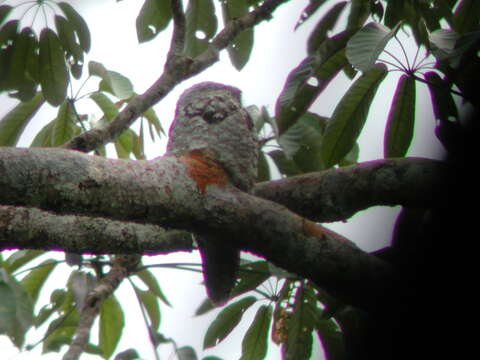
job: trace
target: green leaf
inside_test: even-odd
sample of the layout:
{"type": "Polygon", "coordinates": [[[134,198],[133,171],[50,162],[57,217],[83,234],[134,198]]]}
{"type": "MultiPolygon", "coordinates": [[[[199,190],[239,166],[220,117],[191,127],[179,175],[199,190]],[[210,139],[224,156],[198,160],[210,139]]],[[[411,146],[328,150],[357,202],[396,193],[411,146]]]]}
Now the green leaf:
{"type": "Polygon", "coordinates": [[[312,332],[315,326],[317,315],[316,298],[314,290],[309,286],[304,284],[297,288],[294,300],[293,309],[288,319],[287,328],[287,340],[281,347],[283,358],[290,359],[309,359],[311,355],[313,339],[312,332]]]}
{"type": "Polygon", "coordinates": [[[268,347],[268,333],[272,317],[272,306],[263,305],[258,309],[253,321],[247,331],[242,341],[242,355],[240,360],[260,360],[265,358],[268,347]]]}
{"type": "Polygon", "coordinates": [[[370,6],[369,1],[361,0],[351,0],[350,3],[351,3],[350,12],[347,21],[347,29],[351,29],[355,30],[363,26],[365,22],[368,18],[370,14],[370,6]]]}
{"type": "Polygon", "coordinates": [[[108,92],[115,96],[121,100],[128,99],[134,95],[133,86],[130,80],[126,77],[117,72],[113,71],[107,70],[103,64],[94,61],[90,61],[88,65],[89,73],[92,76],[97,76],[102,79],[99,90],[108,92]]]}
{"type": "Polygon", "coordinates": [[[75,333],[79,320],[79,314],[75,308],[68,308],[66,313],[60,316],[49,324],[48,328],[46,332],[48,335],[43,342],[43,353],[50,352],[59,352],[62,346],[70,344],[75,333]]]}
{"type": "Polygon", "coordinates": [[[388,42],[396,33],[400,25],[400,22],[391,30],[381,24],[373,22],[370,22],[357,32],[348,42],[346,49],[346,55],[350,63],[357,69],[363,72],[370,70],[374,66],[376,61],[388,42]]]}
{"type": "Polygon", "coordinates": [[[105,117],[108,121],[112,120],[118,113],[119,111],[114,102],[104,94],[100,92],[96,92],[91,94],[90,97],[99,107],[102,111],[105,117]]]}
{"type": "Polygon", "coordinates": [[[295,163],[292,159],[287,157],[284,151],[278,150],[269,151],[268,154],[274,162],[280,173],[288,177],[298,175],[303,173],[302,171],[295,163]]]}
{"type": "Polygon", "coordinates": [[[51,147],[53,142],[53,131],[55,124],[55,119],[44,126],[37,134],[30,145],[30,147],[51,147]]]}
{"type": "Polygon", "coordinates": [[[309,55],[316,51],[320,45],[326,38],[328,31],[332,30],[337,23],[338,19],[346,5],[348,1],[341,1],[333,6],[319,21],[314,29],[310,34],[307,43],[307,49],[309,55]]]}
{"type": "Polygon", "coordinates": [[[76,33],[79,40],[80,45],[85,52],[89,52],[91,45],[91,38],[87,23],[85,21],[81,15],[70,5],[64,2],[60,2],[56,4],[60,7],[60,8],[68,20],[71,24],[76,33]]]}
{"type": "Polygon", "coordinates": [[[124,314],[120,304],[114,295],[112,295],[106,299],[102,304],[100,310],[99,333],[99,347],[102,349],[103,357],[108,358],[113,354],[122,334],[124,326],[124,314]]]}
{"type": "Polygon", "coordinates": [[[6,81],[9,87],[16,89],[20,88],[25,79],[25,74],[28,50],[30,43],[30,37],[35,37],[32,29],[27,27],[23,29],[18,35],[13,43],[13,46],[10,60],[10,64],[8,68],[8,73],[6,81]]]}
{"type": "Polygon", "coordinates": [[[0,335],[5,334],[11,339],[15,346],[19,348],[23,345],[26,333],[33,323],[33,305],[29,296],[20,284],[4,269],[0,269],[0,335]]]}
{"type": "Polygon", "coordinates": [[[323,133],[329,119],[310,112],[307,112],[300,117],[297,123],[288,129],[278,140],[287,157],[293,160],[296,166],[303,173],[320,170],[324,168],[323,160],[321,152],[321,145],[323,133]]]}
{"type": "Polygon", "coordinates": [[[135,273],[135,276],[142,280],[143,283],[148,287],[149,291],[153,293],[156,296],[164,303],[170,307],[171,307],[171,305],[161,289],[160,285],[158,282],[157,278],[150,270],[146,269],[143,270],[135,273]]]}
{"type": "Polygon", "coordinates": [[[26,70],[30,78],[32,78],[36,83],[40,83],[40,63],[38,49],[39,51],[39,42],[35,34],[29,38],[29,41],[26,64],[26,70]]]}
{"type": "Polygon", "coordinates": [[[153,126],[159,138],[161,133],[165,136],[167,135],[166,134],[156,113],[153,107],[151,107],[145,111],[142,115],[147,119],[150,129],[151,136],[153,141],[153,133],[151,130],[151,126],[153,126]]]}
{"type": "Polygon", "coordinates": [[[145,0],[145,1],[136,20],[136,28],[138,41],[141,43],[151,40],[167,27],[172,17],[170,2],[169,0],[145,0]]]}
{"type": "Polygon", "coordinates": [[[432,71],[424,74],[425,79],[428,83],[428,88],[430,93],[435,119],[445,122],[457,120],[458,118],[458,111],[451,92],[449,84],[440,77],[437,73],[432,71]]]}
{"type": "Polygon", "coordinates": [[[77,42],[74,28],[70,22],[62,16],[56,15],[55,18],[55,24],[57,31],[59,39],[66,54],[68,58],[71,56],[76,64],[83,63],[83,50],[81,46],[77,42]]]}
{"type": "Polygon", "coordinates": [[[0,26],[3,22],[8,16],[12,9],[12,7],[8,5],[1,5],[0,8],[0,26]]]}
{"type": "Polygon", "coordinates": [[[259,151],[258,158],[258,169],[256,182],[259,182],[268,181],[271,179],[270,168],[265,154],[263,151],[259,151]]]}
{"type": "Polygon", "coordinates": [[[137,136],[132,129],[127,129],[121,133],[121,135],[117,137],[114,143],[118,158],[124,159],[129,158],[130,154],[134,151],[137,136]]]}
{"type": "Polygon", "coordinates": [[[38,250],[17,250],[11,254],[8,258],[3,261],[2,266],[7,272],[12,273],[14,272],[31,261],[44,254],[45,252],[38,250]]]}
{"type": "Polygon", "coordinates": [[[195,351],[192,347],[188,346],[184,346],[177,349],[176,353],[178,360],[196,360],[198,359],[195,351]]]}
{"type": "Polygon", "coordinates": [[[300,17],[295,26],[295,30],[301,25],[309,19],[318,9],[318,8],[326,2],[326,0],[310,0],[309,4],[302,12],[300,17]]]}
{"type": "Polygon", "coordinates": [[[194,314],[195,316],[199,316],[204,314],[214,309],[216,309],[216,307],[213,303],[209,298],[205,298],[198,308],[196,310],[194,314]]]}
{"type": "Polygon", "coordinates": [[[23,287],[31,298],[35,305],[40,291],[48,277],[54,269],[58,262],[51,259],[47,259],[37,266],[36,268],[29,271],[27,275],[20,282],[23,287]]]}
{"type": "Polygon", "coordinates": [[[204,338],[203,347],[205,349],[215,346],[220,342],[237,326],[246,310],[258,300],[252,296],[244,298],[225,307],[216,317],[209,327],[204,338]]]}
{"type": "Polygon", "coordinates": [[[57,36],[50,28],[46,28],[41,31],[39,44],[40,46],[39,60],[40,68],[40,81],[45,99],[53,106],[58,106],[65,100],[68,81],[68,73],[64,57],[63,49],[57,36]]]}
{"type": "Polygon", "coordinates": [[[16,20],[11,20],[4,24],[0,29],[0,45],[6,45],[9,41],[13,41],[16,38],[18,30],[19,20],[14,19],[16,20]]]}
{"type": "Polygon", "coordinates": [[[217,19],[215,13],[215,8],[212,0],[189,0],[186,15],[186,28],[185,51],[185,55],[194,58],[205,50],[208,46],[210,41],[217,31],[217,19]]]}
{"type": "Polygon", "coordinates": [[[416,101],[415,81],[411,76],[403,75],[398,82],[388,115],[385,133],[384,148],[384,158],[395,157],[403,157],[406,153],[413,137],[415,116],[415,99],[416,101]]]}
{"type": "Polygon", "coordinates": [[[80,133],[80,128],[75,124],[76,120],[75,114],[72,108],[73,105],[68,101],[65,101],[59,108],[52,130],[51,146],[61,146],[80,133]]]}
{"type": "Polygon", "coordinates": [[[440,29],[430,33],[428,37],[434,56],[439,60],[445,60],[443,59],[452,60],[458,60],[461,55],[455,51],[455,45],[459,39],[459,35],[455,31],[444,29],[440,29]]]}
{"type": "Polygon", "coordinates": [[[459,33],[464,34],[470,32],[479,30],[480,6],[480,2],[477,0],[463,0],[459,2],[459,6],[455,9],[453,21],[453,29],[459,33]]]}
{"type": "MultiPolygon", "coordinates": [[[[240,32],[233,40],[227,48],[228,55],[233,66],[240,71],[245,66],[249,59],[253,48],[254,38],[254,33],[253,28],[249,28],[240,32]]],[[[222,10],[224,22],[228,23],[248,13],[250,5],[247,0],[236,0],[234,1],[230,1],[222,2],[222,10]]]]}
{"type": "Polygon", "coordinates": [[[403,19],[404,15],[404,8],[405,0],[389,0],[386,7],[385,14],[384,23],[387,27],[391,28],[393,27],[403,19]]]}
{"type": "Polygon", "coordinates": [[[343,335],[339,327],[331,318],[327,319],[319,318],[316,323],[317,334],[322,344],[324,353],[325,353],[327,359],[338,360],[347,360],[347,356],[345,344],[344,340],[343,335]]]}
{"type": "Polygon", "coordinates": [[[276,102],[275,109],[275,118],[278,130],[278,135],[282,135],[289,127],[293,125],[315,100],[344,66],[348,64],[345,54],[345,47],[349,38],[353,35],[353,31],[346,31],[336,35],[330,39],[325,40],[315,53],[302,61],[288,76],[283,89],[276,102]]]}
{"type": "Polygon", "coordinates": [[[154,330],[158,330],[160,323],[160,309],[158,299],[155,294],[149,291],[142,291],[136,289],[137,292],[142,302],[142,303],[146,310],[151,322],[151,328],[154,330]]]}
{"type": "Polygon", "coordinates": [[[21,102],[6,114],[0,121],[0,146],[14,146],[16,145],[26,126],[44,103],[44,100],[42,95],[39,91],[33,99],[27,102],[21,102]]]}
{"type": "Polygon", "coordinates": [[[34,324],[36,328],[40,327],[52,314],[56,312],[65,301],[67,297],[67,292],[62,289],[55,289],[50,296],[50,303],[43,306],[34,320],[34,324]]]}
{"type": "Polygon", "coordinates": [[[341,161],[345,156],[353,147],[361,131],[366,120],[371,103],[378,87],[387,74],[387,69],[383,64],[379,64],[369,71],[365,73],[353,83],[337,105],[329,122],[326,127],[321,147],[321,151],[326,169],[341,161]]]}
{"type": "Polygon", "coordinates": [[[255,262],[250,262],[241,266],[239,270],[238,276],[238,280],[235,286],[232,290],[232,296],[237,296],[239,295],[255,289],[271,277],[268,264],[266,261],[257,261],[255,262]]]}

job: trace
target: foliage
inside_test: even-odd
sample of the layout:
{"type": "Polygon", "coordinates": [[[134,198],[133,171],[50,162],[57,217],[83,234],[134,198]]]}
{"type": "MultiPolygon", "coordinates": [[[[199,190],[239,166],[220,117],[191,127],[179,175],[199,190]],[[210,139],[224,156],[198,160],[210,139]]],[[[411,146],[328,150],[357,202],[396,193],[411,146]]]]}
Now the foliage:
{"type": "MultiPolygon", "coordinates": [[[[311,0],[299,18],[296,29],[311,21],[317,22],[307,42],[308,56],[291,71],[277,100],[274,114],[270,115],[264,108],[250,107],[263,147],[260,159],[259,181],[270,180],[268,157],[284,177],[356,163],[359,151],[357,142],[378,89],[396,71],[401,71],[386,119],[384,153],[385,158],[406,156],[414,134],[416,91],[417,84],[426,83],[431,94],[433,109],[440,131],[459,119],[454,94],[476,106],[480,104],[475,86],[480,72],[478,56],[472,61],[467,61],[472,53],[477,54],[480,37],[480,2],[473,0],[447,1],[425,0],[361,0],[343,1],[311,0]],[[311,106],[339,74],[346,74],[352,82],[329,118],[312,112],[311,106]],[[409,59],[400,43],[401,55],[385,50],[401,30],[412,34],[419,49],[414,59],[409,59]],[[266,151],[272,143],[276,150],[266,151]]],[[[39,109],[47,103],[58,108],[56,117],[42,128],[30,146],[61,146],[78,134],[110,122],[136,95],[132,82],[124,76],[95,61],[86,61],[91,41],[89,29],[81,15],[69,3],[38,0],[35,6],[55,8],[54,28],[44,27],[39,33],[11,15],[14,7],[4,1],[0,7],[0,90],[19,100],[18,104],[0,120],[0,146],[15,146],[28,123],[34,120],[39,109]],[[94,123],[78,109],[77,101],[84,98],[94,101],[103,117],[94,123]],[[86,81],[100,80],[96,92],[81,94],[81,84],[75,94],[72,89],[82,77],[85,62],[89,71],[86,81]]],[[[336,316],[337,303],[307,280],[279,271],[264,261],[244,263],[230,302],[219,312],[205,334],[204,348],[213,347],[227,337],[241,322],[245,311],[256,311],[242,342],[242,359],[263,359],[266,355],[269,335],[272,342],[280,344],[284,359],[310,359],[315,333],[322,344],[327,359],[345,359],[346,350],[342,335],[342,322],[336,316]],[[266,284],[276,284],[268,292],[266,284]]],[[[49,324],[42,342],[44,352],[59,351],[63,344],[70,344],[79,319],[79,304],[94,284],[98,268],[109,266],[109,260],[91,255],[85,261],[85,270],[73,270],[66,288],[60,287],[51,292],[49,304],[39,304],[39,295],[47,279],[55,270],[57,262],[50,259],[38,262],[49,254],[31,250],[21,250],[12,253],[0,262],[0,333],[8,336],[18,348],[24,347],[28,328],[49,324]]],[[[205,1],[189,0],[186,9],[187,34],[183,52],[193,58],[203,52],[217,33],[219,23],[229,23],[257,7],[259,2],[254,0],[205,1]]],[[[172,306],[163,292],[158,279],[146,267],[137,272],[132,287],[142,308],[154,347],[169,343],[174,344],[178,359],[198,359],[192,347],[177,348],[174,341],[160,334],[161,305],[172,306]]],[[[111,296],[103,303],[100,314],[98,344],[88,344],[86,351],[108,359],[114,354],[124,326],[124,309],[119,299],[111,296]]],[[[139,43],[152,40],[169,26],[173,15],[169,0],[145,0],[135,23],[139,43]]],[[[139,135],[129,128],[114,140],[117,157],[143,159],[144,127],[148,125],[152,139],[164,133],[154,109],[150,108],[143,113],[139,135]]],[[[226,48],[232,65],[240,71],[249,61],[255,38],[253,28],[241,32],[226,48]]],[[[195,314],[199,317],[213,308],[207,299],[195,314]]],[[[136,358],[136,352],[124,351],[120,358],[136,358]]],[[[104,157],[105,148],[95,151],[104,157]]]]}

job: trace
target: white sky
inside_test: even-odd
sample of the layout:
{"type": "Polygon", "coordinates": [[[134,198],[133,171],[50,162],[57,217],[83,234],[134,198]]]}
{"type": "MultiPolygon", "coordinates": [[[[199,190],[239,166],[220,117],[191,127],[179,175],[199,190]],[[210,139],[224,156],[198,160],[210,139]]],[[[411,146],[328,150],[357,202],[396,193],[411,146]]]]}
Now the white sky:
{"type": "MultiPolygon", "coordinates": [[[[228,83],[243,90],[244,105],[268,106],[270,114],[274,114],[274,104],[288,74],[306,55],[305,40],[315,23],[313,18],[294,32],[293,28],[308,0],[285,3],[274,13],[274,19],[255,28],[255,45],[250,61],[240,73],[230,65],[226,52],[221,57],[221,61],[203,73],[181,84],[159,104],[155,108],[165,130],[169,128],[177,98],[182,91],[196,83],[207,80],[228,83]]],[[[146,90],[162,72],[171,32],[170,28],[151,42],[139,45],[136,38],[135,19],[143,1],[124,0],[120,2],[108,1],[83,0],[70,2],[80,11],[88,23],[92,36],[92,48],[87,59],[101,62],[109,69],[122,73],[132,81],[136,92],[140,93],[146,90]]],[[[215,348],[203,353],[201,349],[204,334],[213,317],[193,318],[193,312],[205,297],[200,275],[174,270],[162,270],[157,272],[162,288],[175,308],[171,309],[161,305],[162,319],[160,330],[165,336],[173,338],[178,346],[193,345],[200,358],[209,354],[220,356],[227,360],[239,358],[241,353],[241,339],[245,330],[234,332],[215,348]]],[[[381,248],[387,244],[398,209],[378,207],[356,215],[346,223],[329,225],[367,250],[381,248]]],[[[383,131],[398,73],[392,73],[382,85],[375,100],[366,125],[359,140],[361,161],[383,158],[383,131]]],[[[424,85],[417,84],[417,119],[415,136],[409,156],[438,157],[441,153],[440,145],[432,135],[434,122],[431,112],[430,98],[424,85]]],[[[154,359],[134,296],[128,285],[124,284],[116,294],[119,299],[133,299],[132,304],[128,306],[126,327],[118,351],[132,347],[136,348],[144,359],[154,359]]],[[[312,108],[321,115],[329,116],[349,84],[345,77],[340,76],[326,90],[312,108]]],[[[43,109],[28,127],[20,142],[20,146],[28,146],[36,133],[49,121],[55,117],[55,109],[43,109]]],[[[40,357],[40,348],[32,353],[18,354],[5,337],[0,337],[0,347],[4,359],[31,359],[40,357]]],[[[197,254],[175,254],[164,257],[146,259],[145,263],[200,262],[197,254]]],[[[97,119],[102,116],[91,100],[84,100],[78,103],[79,112],[94,115],[97,119]]],[[[166,144],[164,140],[147,146],[146,154],[149,159],[162,155],[166,144]]],[[[0,115],[6,113],[14,104],[2,95],[0,115]]],[[[159,348],[160,358],[169,359],[172,352],[171,346],[164,345],[159,348]]],[[[270,343],[268,359],[279,359],[278,348],[270,343]]],[[[244,315],[243,322],[247,327],[256,312],[251,310],[244,315]]],[[[400,32],[399,37],[408,44],[413,44],[413,40],[400,32]]],[[[58,359],[58,354],[54,353],[40,358],[58,359]]],[[[408,46],[409,54],[413,59],[415,47],[408,46]]],[[[94,90],[98,84],[94,79],[89,90],[94,90]]],[[[59,284],[58,276],[50,284],[59,284]]],[[[398,48],[393,43],[392,50],[398,52],[398,48]]],[[[330,9],[328,3],[321,11],[330,9]]],[[[322,352],[317,348],[316,357],[322,352]]]]}

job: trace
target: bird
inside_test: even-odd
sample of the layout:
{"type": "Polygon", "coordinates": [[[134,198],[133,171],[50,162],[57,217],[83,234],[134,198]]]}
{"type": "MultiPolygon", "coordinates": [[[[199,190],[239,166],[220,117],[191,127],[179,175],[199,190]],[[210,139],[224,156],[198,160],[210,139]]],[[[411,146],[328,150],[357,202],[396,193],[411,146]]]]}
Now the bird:
{"type": "MultiPolygon", "coordinates": [[[[213,82],[202,82],[186,90],[180,97],[177,103],[174,119],[169,131],[169,137],[166,155],[178,157],[200,152],[219,165],[225,172],[229,181],[232,185],[245,192],[250,192],[257,178],[258,144],[253,122],[247,111],[241,105],[241,91],[235,87],[213,82]]],[[[196,234],[195,237],[202,260],[202,268],[207,294],[214,304],[220,305],[225,303],[229,298],[236,281],[240,258],[240,250],[230,239],[226,239],[217,234],[196,234]]]]}

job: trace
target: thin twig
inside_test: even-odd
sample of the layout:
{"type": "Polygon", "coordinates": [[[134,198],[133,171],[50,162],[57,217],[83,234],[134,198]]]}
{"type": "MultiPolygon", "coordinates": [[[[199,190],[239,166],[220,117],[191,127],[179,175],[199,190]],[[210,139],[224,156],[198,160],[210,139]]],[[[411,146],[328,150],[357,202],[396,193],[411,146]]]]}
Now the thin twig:
{"type": "MultiPolygon", "coordinates": [[[[92,129],[77,136],[63,147],[85,152],[89,152],[113,140],[133,123],[142,113],[165,97],[177,85],[183,81],[203,71],[219,60],[219,52],[227,47],[240,32],[256,25],[262,21],[270,19],[274,10],[288,0],[265,0],[262,5],[241,17],[227,23],[224,28],[213,40],[205,52],[193,59],[182,56],[175,56],[175,62],[170,57],[166,62],[165,70],[153,85],[144,93],[133,98],[127,106],[110,122],[105,127],[92,129]]],[[[180,1],[172,0],[172,11],[175,29],[169,53],[179,54],[179,48],[183,50],[182,39],[184,31],[182,27],[184,25],[183,14],[180,10],[180,1]]]]}

